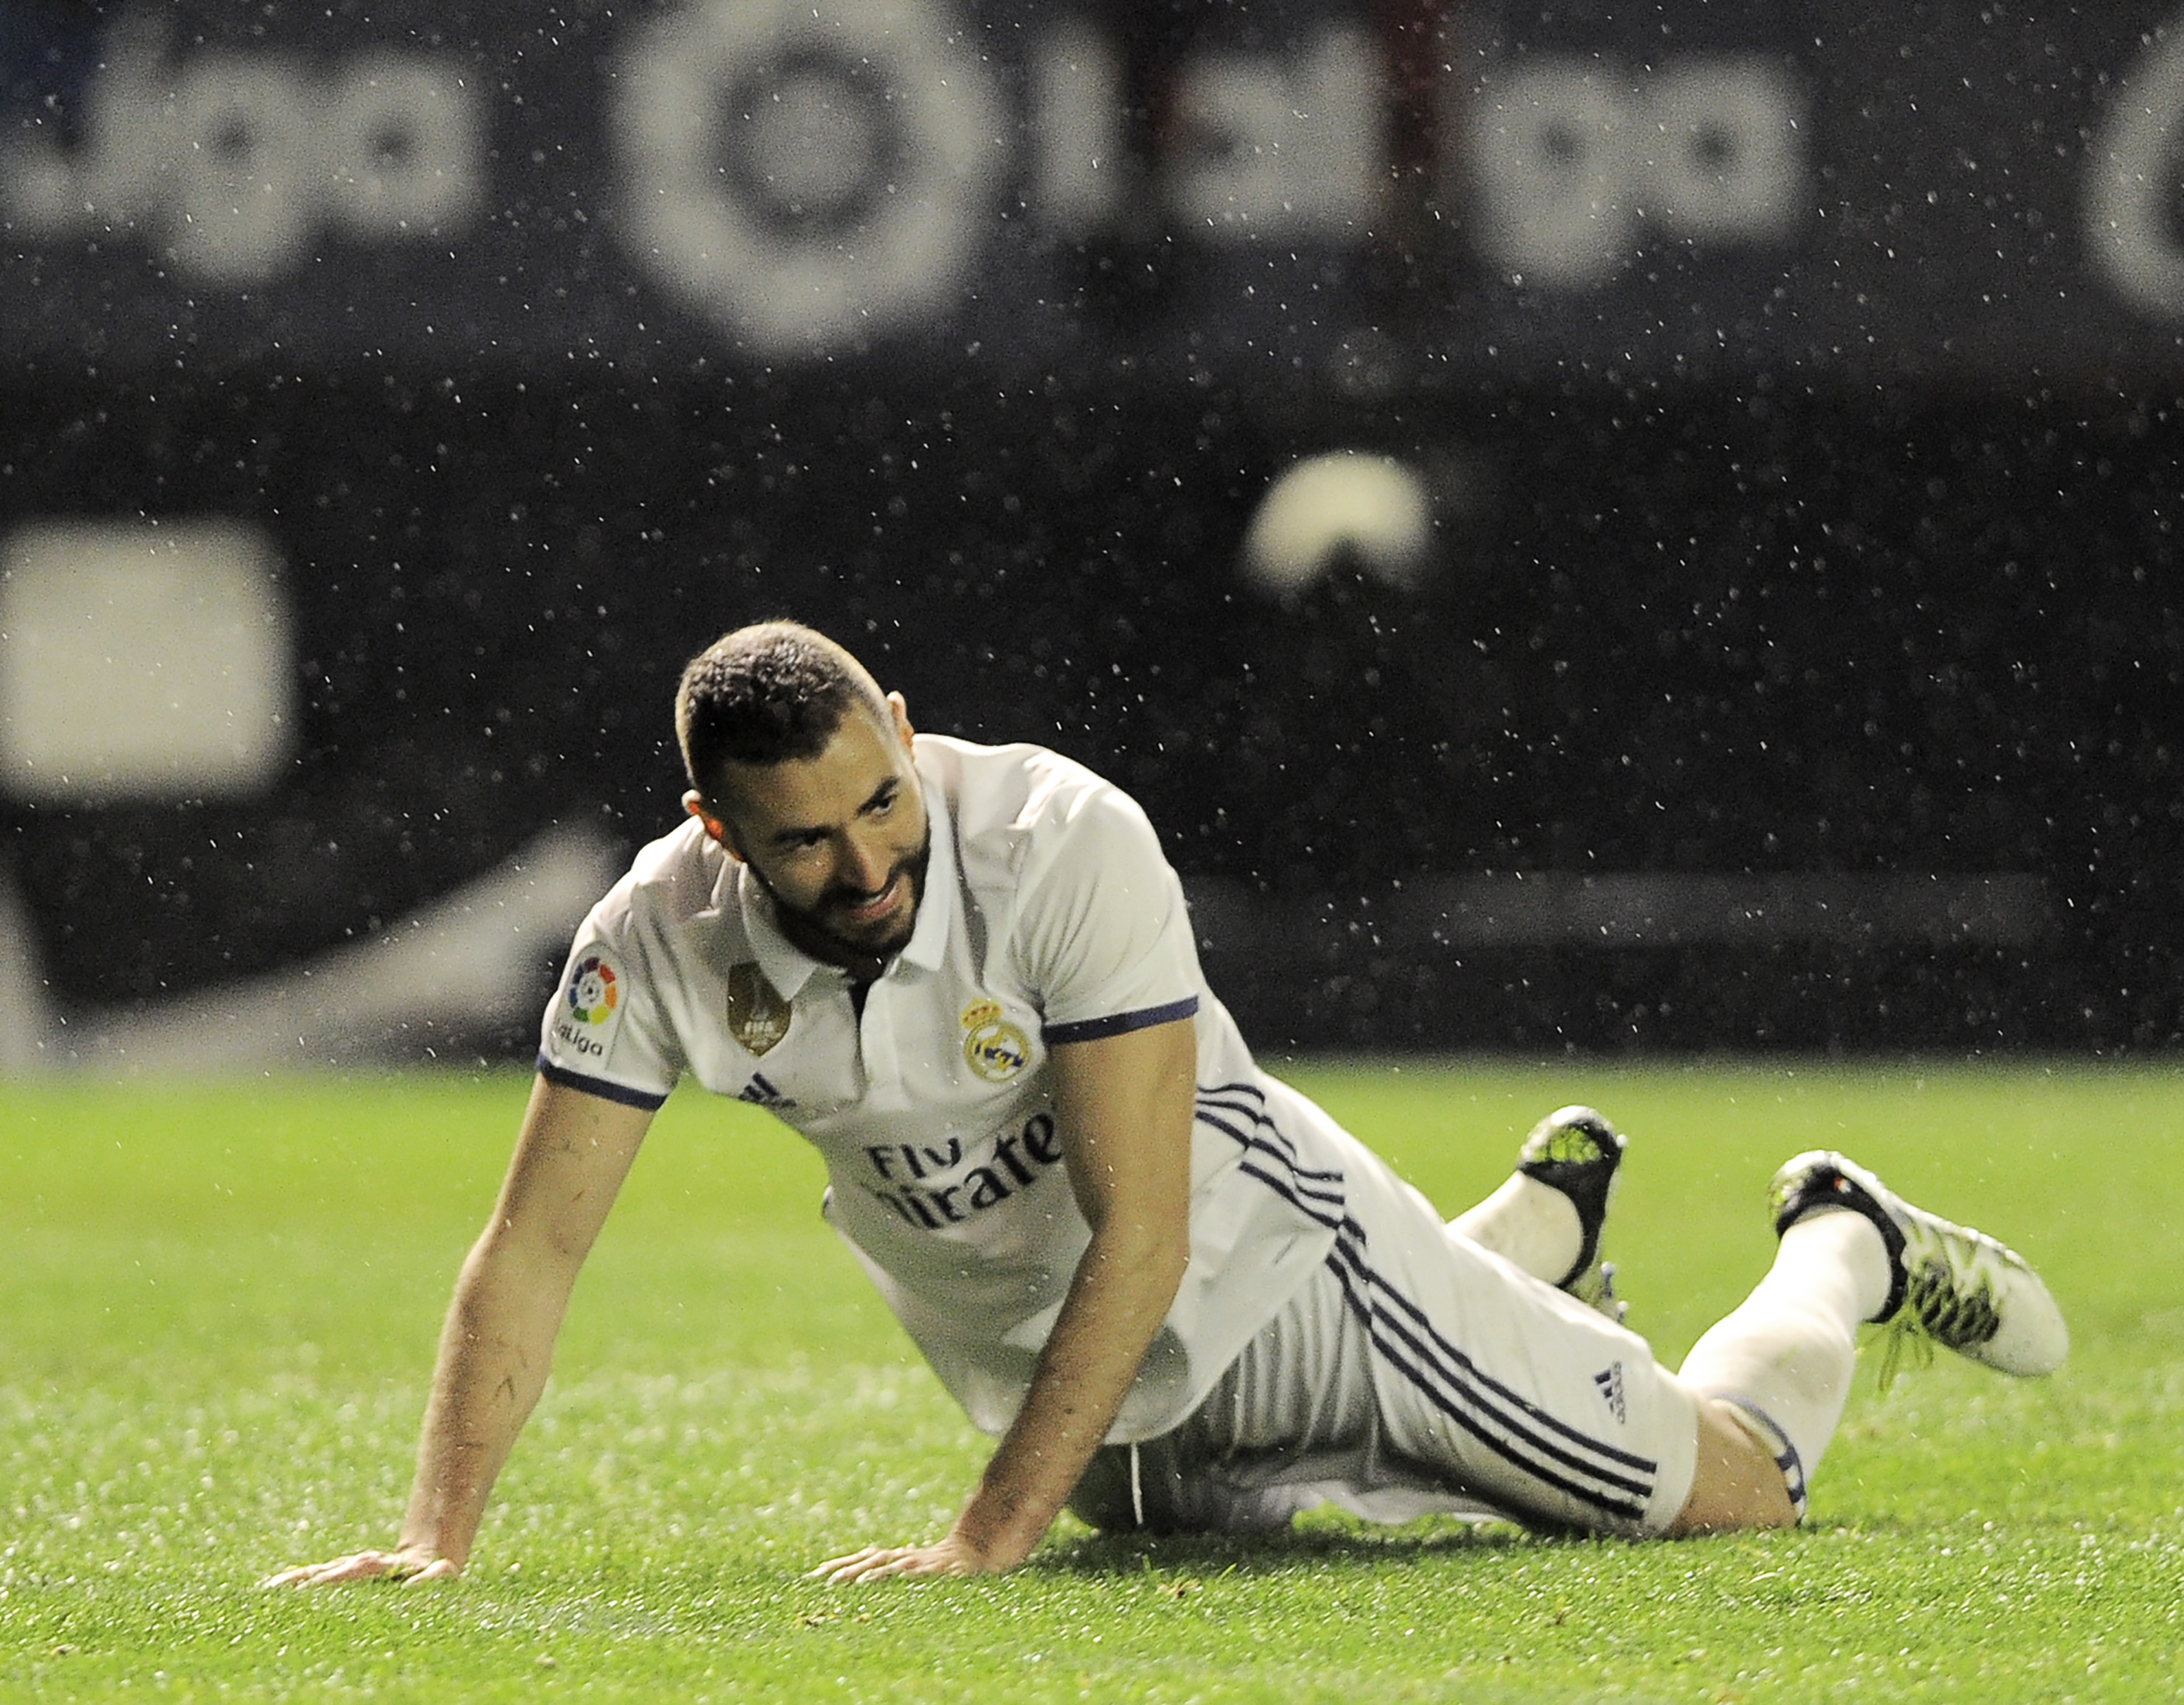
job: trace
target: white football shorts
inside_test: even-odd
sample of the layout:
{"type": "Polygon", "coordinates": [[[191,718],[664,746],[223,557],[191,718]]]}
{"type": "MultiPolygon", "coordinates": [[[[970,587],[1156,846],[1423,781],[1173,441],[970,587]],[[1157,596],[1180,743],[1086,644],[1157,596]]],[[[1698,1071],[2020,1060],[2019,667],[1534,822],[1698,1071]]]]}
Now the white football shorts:
{"type": "Polygon", "coordinates": [[[1655,1361],[1644,1339],[1450,1230],[1421,1193],[1377,1165],[1347,1173],[1348,1211],[1328,1263],[1251,1342],[1201,1407],[1177,1430],[1136,1446],[1103,1446],[1071,1502],[1077,1514],[1106,1530],[1239,1532],[1282,1525],[1298,1512],[1329,1502],[1371,1520],[1398,1522],[1435,1513],[1510,1518],[1531,1526],[1639,1536],[1663,1533],[1689,1496],[1696,1461],[1696,1396],[1655,1361]]]}

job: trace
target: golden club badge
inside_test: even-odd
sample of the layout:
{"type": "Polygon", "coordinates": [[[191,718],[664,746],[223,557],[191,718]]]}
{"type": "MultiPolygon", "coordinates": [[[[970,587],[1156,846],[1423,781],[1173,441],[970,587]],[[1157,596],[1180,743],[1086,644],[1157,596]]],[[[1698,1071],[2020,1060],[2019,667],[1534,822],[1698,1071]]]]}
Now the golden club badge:
{"type": "Polygon", "coordinates": [[[785,1037],[791,1023],[792,1010],[777,994],[755,962],[732,966],[727,975],[727,1006],[729,1028],[740,1045],[752,1056],[763,1056],[785,1037]]]}
{"type": "Polygon", "coordinates": [[[988,999],[972,1002],[963,1009],[960,1021],[966,1033],[963,1048],[965,1060],[973,1072],[989,1082],[1006,1082],[1023,1070],[1029,1061],[1029,1045],[1022,1030],[1006,1018],[1000,1003],[988,999]]]}

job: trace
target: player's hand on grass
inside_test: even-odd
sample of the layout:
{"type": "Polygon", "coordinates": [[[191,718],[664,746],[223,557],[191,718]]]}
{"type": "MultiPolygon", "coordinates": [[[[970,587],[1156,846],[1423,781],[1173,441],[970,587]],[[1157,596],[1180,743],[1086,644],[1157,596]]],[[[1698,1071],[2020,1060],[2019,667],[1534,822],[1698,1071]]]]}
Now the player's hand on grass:
{"type": "Polygon", "coordinates": [[[850,1585],[890,1578],[913,1579],[969,1575],[1004,1570],[1022,1559],[1001,1560],[989,1557],[957,1535],[952,1534],[940,1541],[928,1546],[894,1547],[869,1546],[848,1555],[831,1559],[811,1571],[807,1578],[825,1580],[833,1585],[850,1585]]]}
{"type": "Polygon", "coordinates": [[[381,1580],[404,1585],[450,1578],[459,1574],[460,1566],[450,1558],[437,1556],[426,1546],[404,1546],[393,1552],[369,1551],[315,1564],[300,1566],[276,1574],[260,1584],[265,1587],[307,1587],[363,1580],[381,1580]]]}

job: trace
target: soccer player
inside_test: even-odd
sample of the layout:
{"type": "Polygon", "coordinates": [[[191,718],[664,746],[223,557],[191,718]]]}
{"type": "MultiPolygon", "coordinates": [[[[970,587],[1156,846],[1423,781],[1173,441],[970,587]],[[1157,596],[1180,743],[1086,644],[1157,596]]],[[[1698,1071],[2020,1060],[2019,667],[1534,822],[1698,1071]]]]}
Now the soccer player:
{"type": "Polygon", "coordinates": [[[950,1529],[919,1544],[872,1544],[819,1566],[834,1581],[1006,1570],[1025,1560],[1065,1506],[1099,1528],[1235,1532],[1273,1525],[1325,1501],[1384,1520],[1440,1510],[1492,1511],[1540,1527],[1659,1536],[1794,1523],[1847,1396],[1860,1323],[1884,1321],[2016,1375],[2053,1370],[2068,1346],[2062,1318],[2037,1276],[2002,1245],[1910,1206],[1841,1155],[1799,1155],[1772,1184],[1779,1255],[1758,1287],[1670,1373],[1597,1293],[1596,1248],[1624,1141],[1592,1109],[1568,1107],[1541,1122],[1502,1189],[1451,1223],[1306,1098],[1260,1070],[1201,974],[1180,886],[1139,808],[1089,771],[1046,749],[914,734],[905,707],[843,649],[805,627],[775,621],[731,632],[689,664],[676,699],[689,821],[646,849],[584,923],[543,1027],[537,1078],[499,1201],[461,1272],[441,1341],[409,1508],[396,1546],[282,1572],[269,1585],[452,1576],[465,1565],[493,1485],[542,1388],[571,1288],[655,1112],[682,1077],[770,1109],[819,1149],[829,1173],[825,1213],[972,1423],[1000,1441],[950,1529]]]}

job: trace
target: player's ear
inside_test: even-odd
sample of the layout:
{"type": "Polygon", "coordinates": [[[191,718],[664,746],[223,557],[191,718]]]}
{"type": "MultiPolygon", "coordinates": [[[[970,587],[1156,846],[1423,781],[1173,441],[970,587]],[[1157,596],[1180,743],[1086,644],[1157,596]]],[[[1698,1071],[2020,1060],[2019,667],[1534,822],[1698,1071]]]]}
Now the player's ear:
{"type": "Polygon", "coordinates": [[[731,857],[742,863],[743,858],[724,820],[710,810],[701,795],[694,789],[686,791],[682,799],[686,811],[702,823],[708,836],[722,846],[731,857]]]}
{"type": "Polygon", "coordinates": [[[906,702],[901,692],[894,691],[886,694],[886,700],[891,712],[898,740],[905,752],[911,751],[914,731],[907,714],[906,702]]]}

